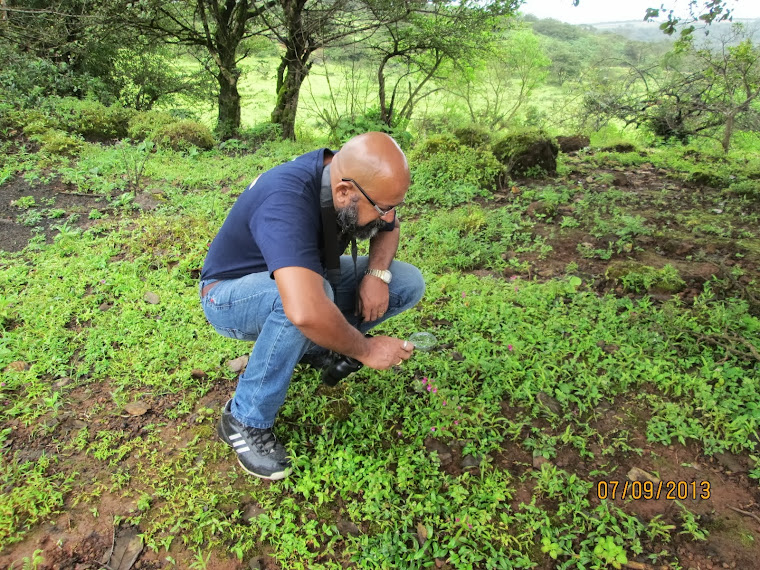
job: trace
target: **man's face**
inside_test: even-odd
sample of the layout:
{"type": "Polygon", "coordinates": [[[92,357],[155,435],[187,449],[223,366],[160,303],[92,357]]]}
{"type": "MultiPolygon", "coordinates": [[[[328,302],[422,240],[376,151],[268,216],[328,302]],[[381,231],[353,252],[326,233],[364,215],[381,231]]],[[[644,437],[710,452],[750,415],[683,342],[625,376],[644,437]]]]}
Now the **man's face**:
{"type": "Polygon", "coordinates": [[[338,224],[343,233],[358,240],[368,240],[375,236],[380,229],[387,224],[383,219],[378,218],[362,226],[358,226],[359,220],[359,208],[357,199],[344,208],[338,208],[336,213],[338,224]]]}

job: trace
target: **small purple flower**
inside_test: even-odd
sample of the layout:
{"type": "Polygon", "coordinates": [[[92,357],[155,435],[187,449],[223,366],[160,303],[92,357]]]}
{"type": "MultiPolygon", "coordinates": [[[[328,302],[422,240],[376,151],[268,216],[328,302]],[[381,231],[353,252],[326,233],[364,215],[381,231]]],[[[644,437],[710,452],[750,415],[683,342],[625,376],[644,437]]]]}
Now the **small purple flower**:
{"type": "Polygon", "coordinates": [[[422,381],[421,382],[424,386],[428,381],[427,377],[423,377],[422,381]]]}
{"type": "Polygon", "coordinates": [[[447,405],[447,401],[445,400],[443,400],[442,405],[445,406],[447,405]]]}
{"type": "Polygon", "coordinates": [[[456,517],[455,520],[455,522],[460,522],[460,518],[458,517],[456,517]]]}
{"type": "Polygon", "coordinates": [[[435,427],[431,427],[431,432],[435,432],[436,430],[436,428],[435,427]]]}
{"type": "Polygon", "coordinates": [[[514,349],[513,345],[509,344],[507,347],[508,351],[513,351],[514,349]]]}
{"type": "Polygon", "coordinates": [[[433,387],[432,389],[432,393],[437,393],[437,387],[433,387]]]}
{"type": "Polygon", "coordinates": [[[468,528],[472,529],[473,528],[471,523],[468,523],[468,528]]]}
{"type": "Polygon", "coordinates": [[[0,382],[0,387],[4,387],[6,386],[6,382],[2,382],[1,384],[0,382]]]}
{"type": "Polygon", "coordinates": [[[402,431],[397,431],[397,434],[400,438],[402,435],[402,431]]]}
{"type": "Polygon", "coordinates": [[[427,386],[427,391],[429,391],[429,392],[434,388],[430,385],[427,386]]]}
{"type": "Polygon", "coordinates": [[[454,425],[459,425],[459,421],[457,420],[455,420],[454,423],[454,425]]]}
{"type": "Polygon", "coordinates": [[[100,281],[101,284],[106,284],[106,280],[102,279],[100,281]]]}
{"type": "Polygon", "coordinates": [[[466,296],[466,292],[463,291],[461,294],[462,298],[465,298],[466,296]]]}
{"type": "Polygon", "coordinates": [[[457,409],[460,410],[462,409],[461,406],[457,406],[457,409]]]}

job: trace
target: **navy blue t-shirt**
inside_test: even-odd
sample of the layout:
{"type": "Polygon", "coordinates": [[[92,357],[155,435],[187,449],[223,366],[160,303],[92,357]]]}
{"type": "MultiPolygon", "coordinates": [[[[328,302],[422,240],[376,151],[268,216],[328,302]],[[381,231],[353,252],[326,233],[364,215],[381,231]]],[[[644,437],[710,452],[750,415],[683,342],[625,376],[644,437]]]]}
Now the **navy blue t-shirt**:
{"type": "MultiPolygon", "coordinates": [[[[216,237],[212,242],[204,262],[201,279],[234,279],[253,273],[267,271],[271,274],[277,269],[293,266],[303,267],[324,275],[324,262],[322,250],[322,223],[320,207],[320,193],[325,153],[332,154],[329,149],[320,149],[300,156],[292,161],[277,166],[264,173],[238,197],[216,237]]],[[[341,253],[346,247],[345,241],[338,246],[341,253]]],[[[394,228],[391,222],[385,230],[394,228]]]]}

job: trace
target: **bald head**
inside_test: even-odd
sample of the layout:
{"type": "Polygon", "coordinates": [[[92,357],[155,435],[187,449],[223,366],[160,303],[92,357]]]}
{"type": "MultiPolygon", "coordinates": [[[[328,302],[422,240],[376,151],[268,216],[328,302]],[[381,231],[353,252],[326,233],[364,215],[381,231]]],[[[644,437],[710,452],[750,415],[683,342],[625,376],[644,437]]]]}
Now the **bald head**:
{"type": "Polygon", "coordinates": [[[333,160],[333,166],[337,170],[336,175],[341,178],[353,178],[368,190],[372,191],[376,201],[391,205],[401,202],[410,184],[410,174],[406,157],[395,140],[385,133],[377,132],[370,132],[356,136],[347,142],[333,160]]]}

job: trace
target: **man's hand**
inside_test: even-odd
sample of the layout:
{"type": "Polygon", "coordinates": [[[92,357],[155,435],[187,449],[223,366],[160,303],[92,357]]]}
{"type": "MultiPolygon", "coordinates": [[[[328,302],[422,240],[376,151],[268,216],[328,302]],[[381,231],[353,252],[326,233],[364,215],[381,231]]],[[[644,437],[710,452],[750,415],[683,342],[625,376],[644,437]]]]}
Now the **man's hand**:
{"type": "Polygon", "coordinates": [[[373,321],[382,317],[388,309],[389,301],[389,289],[388,285],[378,278],[367,274],[362,280],[359,287],[359,312],[365,322],[373,321]]]}
{"type": "Polygon", "coordinates": [[[407,341],[393,337],[383,336],[377,336],[368,338],[370,345],[370,350],[368,354],[361,359],[362,363],[367,366],[374,369],[383,370],[401,364],[406,360],[410,358],[414,349],[414,345],[407,341]]]}

